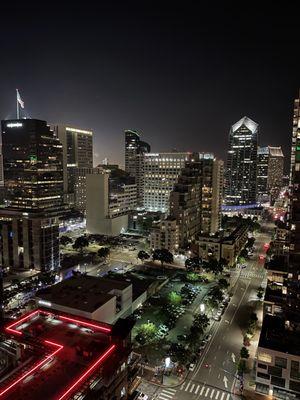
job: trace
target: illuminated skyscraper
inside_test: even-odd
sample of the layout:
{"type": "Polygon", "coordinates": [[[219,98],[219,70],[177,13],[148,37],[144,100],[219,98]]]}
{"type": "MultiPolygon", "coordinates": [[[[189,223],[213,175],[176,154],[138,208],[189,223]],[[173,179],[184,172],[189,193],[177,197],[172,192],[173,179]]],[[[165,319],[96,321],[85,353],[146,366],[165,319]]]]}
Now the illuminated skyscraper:
{"type": "Polygon", "coordinates": [[[192,153],[186,152],[173,152],[171,153],[147,153],[144,157],[144,199],[143,203],[144,207],[147,211],[159,211],[163,213],[168,213],[169,209],[169,196],[175,185],[182,170],[185,166],[185,163],[191,159],[192,153]]]}
{"type": "Polygon", "coordinates": [[[227,205],[248,205],[256,203],[256,188],[257,158],[258,137],[259,125],[247,117],[244,117],[231,127],[229,134],[229,142],[227,158],[225,189],[225,201],[227,205]]]}
{"type": "Polygon", "coordinates": [[[0,228],[1,232],[0,263],[5,267],[10,267],[14,269],[28,269],[35,268],[39,270],[51,270],[59,268],[59,228],[58,217],[63,211],[63,200],[62,147],[59,140],[46,122],[34,119],[2,121],[2,142],[5,202],[6,207],[0,210],[0,228]]]}
{"type": "Polygon", "coordinates": [[[87,168],[88,169],[93,168],[93,132],[89,130],[85,130],[63,125],[58,125],[53,127],[63,147],[63,165],[64,187],[64,200],[66,204],[72,205],[76,204],[76,196],[75,192],[76,188],[76,176],[78,173],[77,169],[87,168]]]}
{"type": "Polygon", "coordinates": [[[258,150],[257,173],[257,195],[258,201],[263,202],[271,201],[271,204],[278,196],[281,188],[283,184],[283,180],[284,158],[283,153],[281,147],[268,146],[266,147],[259,147],[258,150]]]}
{"type": "Polygon", "coordinates": [[[151,148],[149,144],[145,142],[140,140],[140,135],[137,131],[131,130],[125,130],[125,170],[130,176],[135,178],[136,183],[137,187],[137,201],[138,205],[142,205],[143,199],[144,177],[144,154],[150,152],[151,148]]]}

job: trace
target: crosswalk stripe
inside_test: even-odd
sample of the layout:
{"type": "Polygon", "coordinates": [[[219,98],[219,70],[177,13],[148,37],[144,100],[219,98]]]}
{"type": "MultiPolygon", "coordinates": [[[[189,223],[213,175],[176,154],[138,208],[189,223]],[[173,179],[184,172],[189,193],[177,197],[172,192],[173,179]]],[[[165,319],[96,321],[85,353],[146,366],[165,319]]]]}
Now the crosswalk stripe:
{"type": "Polygon", "coordinates": [[[207,397],[208,394],[210,390],[210,388],[207,388],[206,392],[204,396],[207,397]]]}
{"type": "Polygon", "coordinates": [[[176,390],[168,388],[169,389],[163,389],[162,392],[164,392],[172,394],[172,395],[176,393],[176,390]]]}
{"type": "Polygon", "coordinates": [[[190,392],[190,393],[193,392],[195,385],[194,383],[191,387],[190,392]]]}
{"type": "Polygon", "coordinates": [[[218,390],[215,397],[216,400],[218,400],[218,399],[220,392],[218,390]]]}
{"type": "Polygon", "coordinates": [[[229,400],[230,398],[230,394],[228,393],[226,400],[229,400]]]}
{"type": "Polygon", "coordinates": [[[213,398],[213,396],[215,389],[212,389],[212,391],[210,395],[210,398],[213,398]]]}
{"type": "Polygon", "coordinates": [[[223,392],[220,400],[223,400],[225,393],[223,392]]]}
{"type": "Polygon", "coordinates": [[[161,393],[158,398],[162,400],[169,400],[170,397],[166,397],[166,395],[161,393]]]}
{"type": "Polygon", "coordinates": [[[173,398],[173,394],[171,395],[167,393],[161,393],[162,396],[164,396],[169,399],[171,398],[172,399],[173,398]]]}
{"type": "Polygon", "coordinates": [[[195,394],[197,394],[200,388],[200,385],[198,385],[195,391],[195,394]]]}
{"type": "Polygon", "coordinates": [[[205,388],[205,386],[203,386],[201,390],[200,394],[201,396],[205,388]]]}
{"type": "Polygon", "coordinates": [[[185,391],[187,391],[191,383],[192,382],[188,382],[187,387],[186,385],[185,391]]]}

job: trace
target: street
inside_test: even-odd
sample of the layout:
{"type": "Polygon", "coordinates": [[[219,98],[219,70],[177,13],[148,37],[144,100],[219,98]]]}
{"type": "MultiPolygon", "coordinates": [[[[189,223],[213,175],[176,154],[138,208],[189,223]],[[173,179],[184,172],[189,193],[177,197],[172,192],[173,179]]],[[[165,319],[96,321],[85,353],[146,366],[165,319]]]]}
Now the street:
{"type": "Polygon", "coordinates": [[[266,273],[258,255],[263,253],[263,244],[270,241],[270,232],[264,231],[256,236],[255,249],[252,259],[247,262],[246,268],[231,273],[239,275],[237,281],[232,291],[232,295],[231,300],[220,322],[214,322],[211,328],[212,337],[210,341],[200,357],[196,367],[194,371],[188,373],[187,377],[183,383],[177,387],[167,388],[156,387],[156,389],[150,387],[152,384],[144,383],[140,389],[146,393],[149,389],[150,398],[162,400],[206,399],[225,400],[229,400],[234,398],[233,391],[235,384],[236,363],[238,362],[240,350],[243,344],[243,339],[241,327],[251,312],[252,308],[250,304],[257,300],[256,292],[266,278],[266,273]]]}

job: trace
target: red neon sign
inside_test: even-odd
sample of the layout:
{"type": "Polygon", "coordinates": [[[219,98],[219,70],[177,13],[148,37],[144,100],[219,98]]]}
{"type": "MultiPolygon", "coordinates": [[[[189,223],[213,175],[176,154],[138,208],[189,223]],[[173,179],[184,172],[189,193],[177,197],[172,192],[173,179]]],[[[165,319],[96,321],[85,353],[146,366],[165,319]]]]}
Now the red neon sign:
{"type": "Polygon", "coordinates": [[[59,317],[60,319],[84,326],[91,327],[95,329],[100,330],[104,332],[109,333],[111,332],[111,328],[105,327],[90,323],[80,320],[60,315],[59,317]]]}
{"type": "Polygon", "coordinates": [[[62,400],[66,398],[81,382],[96,369],[96,367],[110,355],[114,350],[116,346],[117,345],[112,345],[83,373],[63,394],[58,398],[58,400],[62,400]]]}
{"type": "Polygon", "coordinates": [[[16,380],[11,384],[0,392],[0,397],[1,397],[23,380],[28,376],[41,367],[52,357],[60,351],[61,351],[64,346],[58,344],[51,341],[45,340],[44,342],[49,345],[56,347],[56,349],[49,355],[39,362],[33,367],[28,371],[22,375],[21,376],[21,377],[16,380]]]}

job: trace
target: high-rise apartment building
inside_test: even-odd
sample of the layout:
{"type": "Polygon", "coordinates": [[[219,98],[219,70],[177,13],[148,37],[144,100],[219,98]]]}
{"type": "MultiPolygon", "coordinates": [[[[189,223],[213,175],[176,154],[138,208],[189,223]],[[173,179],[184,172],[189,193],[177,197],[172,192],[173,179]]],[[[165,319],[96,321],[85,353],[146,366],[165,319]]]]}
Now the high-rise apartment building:
{"type": "Polygon", "coordinates": [[[269,201],[273,202],[278,196],[283,184],[284,156],[281,147],[268,146],[266,147],[259,147],[257,157],[257,198],[259,202],[265,202],[269,201]]]}
{"type": "Polygon", "coordinates": [[[150,240],[152,248],[163,248],[165,245],[171,251],[175,251],[179,248],[184,249],[191,243],[195,242],[200,233],[214,234],[220,229],[222,197],[223,179],[223,162],[217,159],[211,154],[204,154],[194,154],[191,161],[186,161],[185,166],[182,170],[174,187],[170,194],[170,200],[169,215],[167,219],[162,221],[156,225],[152,231],[150,240]],[[176,244],[176,237],[178,237],[178,243],[176,244]]]}
{"type": "Polygon", "coordinates": [[[75,201],[75,181],[78,168],[93,168],[93,132],[89,130],[85,130],[63,125],[54,125],[54,130],[62,145],[63,149],[63,166],[64,188],[64,200],[66,204],[74,205],[75,201]]]}
{"type": "Polygon", "coordinates": [[[256,185],[257,163],[257,157],[258,137],[259,127],[257,123],[247,117],[243,117],[231,127],[229,134],[229,143],[228,148],[225,181],[225,201],[227,205],[250,205],[256,203],[256,185]]]}
{"type": "Polygon", "coordinates": [[[63,211],[63,201],[62,196],[63,190],[62,147],[60,141],[45,121],[32,119],[2,121],[2,141],[3,163],[5,198],[5,207],[0,212],[1,245],[0,250],[1,264],[5,267],[10,267],[14,269],[26,269],[51,270],[59,268],[59,228],[58,217],[63,211]]]}
{"type": "Polygon", "coordinates": [[[264,318],[258,346],[256,376],[256,391],[265,393],[279,399],[300,398],[300,340],[299,336],[300,326],[300,300],[299,296],[300,258],[300,131],[295,129],[294,123],[292,141],[292,162],[290,208],[288,215],[288,221],[289,237],[286,243],[288,248],[287,253],[267,264],[268,274],[268,284],[264,301],[264,318]]]}
{"type": "Polygon", "coordinates": [[[143,206],[148,211],[159,211],[163,213],[169,213],[169,196],[175,185],[181,172],[185,165],[185,163],[191,159],[193,153],[185,152],[172,152],[168,153],[146,153],[144,156],[144,197],[143,206]]]}
{"type": "Polygon", "coordinates": [[[125,130],[125,170],[130,176],[135,178],[137,187],[137,201],[138,205],[141,205],[143,201],[144,177],[144,154],[149,153],[151,149],[149,144],[145,142],[140,140],[140,135],[137,131],[131,130],[125,130]]]}
{"type": "Polygon", "coordinates": [[[115,236],[128,229],[128,214],[136,208],[137,204],[137,190],[135,180],[123,171],[118,169],[113,170],[103,171],[103,173],[87,175],[87,208],[86,212],[87,230],[89,233],[109,235],[115,236]]]}

